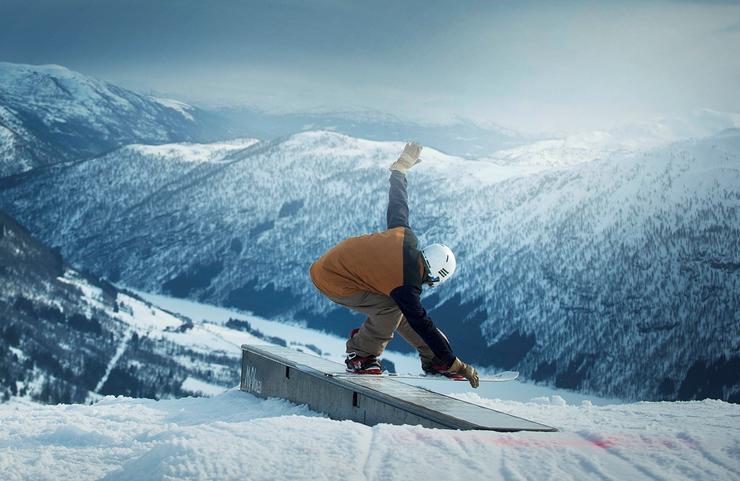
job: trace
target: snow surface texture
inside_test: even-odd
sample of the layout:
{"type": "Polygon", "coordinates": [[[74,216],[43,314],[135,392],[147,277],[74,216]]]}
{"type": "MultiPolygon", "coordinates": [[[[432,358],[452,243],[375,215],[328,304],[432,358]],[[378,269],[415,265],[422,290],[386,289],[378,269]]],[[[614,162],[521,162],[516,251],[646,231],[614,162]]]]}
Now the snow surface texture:
{"type": "Polygon", "coordinates": [[[484,399],[473,395],[461,395],[465,400],[560,427],[557,433],[502,433],[427,429],[422,427],[382,425],[371,427],[348,421],[335,421],[276,398],[265,400],[235,390],[213,397],[158,401],[106,397],[96,404],[44,406],[18,401],[0,405],[0,470],[4,481],[87,480],[125,481],[204,480],[435,480],[570,480],[731,481],[740,478],[740,406],[714,401],[675,403],[642,403],[616,406],[568,405],[558,399],[536,399],[526,403],[484,399]]]}

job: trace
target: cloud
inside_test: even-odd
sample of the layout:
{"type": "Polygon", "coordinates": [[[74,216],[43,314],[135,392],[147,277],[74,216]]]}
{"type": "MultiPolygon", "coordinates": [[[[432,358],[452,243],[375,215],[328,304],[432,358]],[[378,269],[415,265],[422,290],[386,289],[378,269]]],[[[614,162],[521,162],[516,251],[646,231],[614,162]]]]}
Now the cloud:
{"type": "Polygon", "coordinates": [[[735,52],[740,51],[740,41],[732,34],[740,23],[740,7],[727,3],[618,1],[609,3],[524,1],[513,2],[409,0],[403,1],[348,2],[339,0],[299,1],[180,0],[174,1],[4,0],[0,5],[0,60],[33,63],[58,63],[126,86],[211,105],[229,103],[254,105],[268,110],[335,109],[367,107],[421,120],[436,121],[463,116],[493,121],[525,130],[602,127],[660,113],[704,107],[740,111],[736,95],[740,66],[735,52]]]}

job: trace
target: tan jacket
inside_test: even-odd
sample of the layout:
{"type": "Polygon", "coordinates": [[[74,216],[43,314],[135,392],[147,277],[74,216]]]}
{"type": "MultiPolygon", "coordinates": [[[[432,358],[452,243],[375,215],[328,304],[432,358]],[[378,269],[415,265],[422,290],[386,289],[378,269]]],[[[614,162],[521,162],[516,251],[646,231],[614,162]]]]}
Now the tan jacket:
{"type": "Polygon", "coordinates": [[[334,297],[345,297],[363,291],[388,295],[396,288],[405,284],[420,287],[423,273],[416,237],[410,229],[403,227],[396,227],[385,231],[346,239],[325,253],[310,267],[310,276],[316,287],[326,295],[334,297]]]}

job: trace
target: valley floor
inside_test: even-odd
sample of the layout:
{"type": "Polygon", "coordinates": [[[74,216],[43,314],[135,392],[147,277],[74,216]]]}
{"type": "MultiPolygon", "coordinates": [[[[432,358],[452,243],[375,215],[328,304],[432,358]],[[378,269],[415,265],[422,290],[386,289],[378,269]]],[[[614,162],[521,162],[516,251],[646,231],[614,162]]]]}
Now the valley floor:
{"type": "Polygon", "coordinates": [[[518,433],[468,432],[385,425],[370,427],[347,421],[334,421],[299,406],[277,399],[262,400],[235,389],[212,397],[157,401],[107,397],[92,405],[39,405],[20,400],[0,405],[0,471],[5,481],[28,480],[233,480],[431,480],[705,480],[719,481],[740,479],[740,406],[719,401],[642,403],[596,406],[586,400],[576,405],[566,404],[560,397],[540,398],[528,402],[485,399],[473,393],[461,393],[457,397],[559,427],[560,433],[518,433]]]}

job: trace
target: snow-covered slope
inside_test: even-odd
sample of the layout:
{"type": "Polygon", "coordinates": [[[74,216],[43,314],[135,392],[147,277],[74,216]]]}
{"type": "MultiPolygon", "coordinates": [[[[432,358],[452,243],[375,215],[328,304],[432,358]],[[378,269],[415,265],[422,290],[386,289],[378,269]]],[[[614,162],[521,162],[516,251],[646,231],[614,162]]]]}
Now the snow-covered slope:
{"type": "MultiPolygon", "coordinates": [[[[207,343],[213,334],[204,323],[196,324],[157,308],[130,293],[121,292],[113,286],[90,275],[81,273],[64,263],[59,254],[36,240],[12,219],[0,210],[0,402],[16,397],[44,402],[82,402],[107,394],[122,394],[156,398],[213,391],[216,387],[233,385],[238,376],[238,349],[207,343]]],[[[262,342],[249,334],[219,326],[217,330],[243,342],[262,342]]]]}
{"type": "Polygon", "coordinates": [[[245,149],[258,142],[256,139],[236,139],[229,141],[203,144],[189,143],[164,144],[158,145],[136,144],[128,146],[122,149],[115,155],[120,155],[129,150],[135,153],[134,158],[139,158],[138,154],[142,157],[151,157],[171,162],[176,165],[180,161],[196,163],[205,162],[224,162],[228,157],[233,152],[245,149]]]}
{"type": "Polygon", "coordinates": [[[204,126],[200,121],[201,113],[198,109],[179,102],[149,97],[91,78],[57,65],[35,66],[0,62],[0,177],[20,173],[36,167],[102,154],[122,145],[136,142],[157,143],[198,139],[204,135],[204,126]]]}
{"type": "MultiPolygon", "coordinates": [[[[422,164],[410,173],[411,222],[423,242],[443,240],[459,255],[460,271],[455,280],[429,295],[425,301],[462,358],[484,366],[515,367],[530,378],[611,396],[648,399],[711,397],[738,400],[739,273],[740,205],[740,132],[731,129],[718,136],[676,143],[643,152],[619,155],[566,168],[506,166],[454,158],[426,148],[422,164]]],[[[209,301],[343,333],[353,324],[349,313],[335,308],[315,292],[306,273],[311,262],[341,238],[383,228],[387,188],[387,166],[401,148],[401,143],[366,141],[329,132],[307,132],[233,151],[218,162],[193,162],[186,146],[165,157],[140,148],[124,148],[100,159],[50,171],[0,191],[2,202],[43,238],[61,245],[64,253],[87,268],[140,289],[209,301]]]]}
{"type": "Polygon", "coordinates": [[[558,433],[501,433],[428,429],[415,426],[378,425],[373,428],[347,421],[333,421],[308,410],[277,399],[262,400],[237,390],[211,398],[154,401],[107,397],[94,405],[46,406],[17,402],[0,405],[0,466],[6,481],[75,479],[116,481],[213,480],[412,480],[429,479],[505,481],[516,480],[643,480],[732,481],[740,475],[738,419],[740,406],[714,401],[679,403],[644,403],[614,406],[567,405],[539,400],[523,403],[483,399],[473,395],[463,396],[469,401],[558,426],[558,433]]]}

